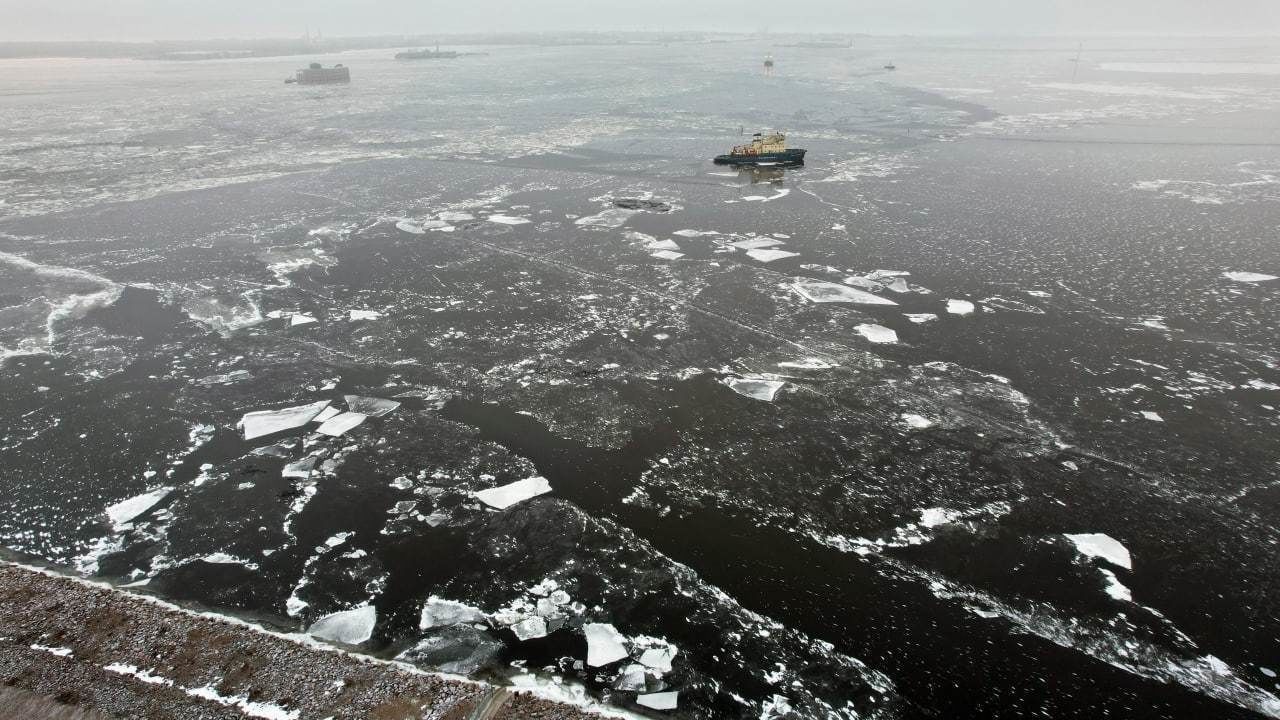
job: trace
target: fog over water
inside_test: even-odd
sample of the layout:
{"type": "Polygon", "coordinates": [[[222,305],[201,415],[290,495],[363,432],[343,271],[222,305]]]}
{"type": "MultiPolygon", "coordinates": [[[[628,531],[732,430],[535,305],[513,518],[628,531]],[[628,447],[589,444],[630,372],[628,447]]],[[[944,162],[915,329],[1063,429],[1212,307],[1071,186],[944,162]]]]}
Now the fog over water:
{"type": "Polygon", "coordinates": [[[165,0],[124,0],[109,3],[90,0],[62,0],[53,4],[6,0],[0,3],[0,40],[138,40],[301,35],[308,28],[330,35],[578,30],[654,30],[852,32],[879,34],[1078,34],[1093,35],[1230,34],[1263,35],[1280,33],[1280,3],[1264,0],[1078,0],[801,0],[783,3],[761,0],[649,0],[641,3],[628,0],[476,0],[468,2],[397,0],[323,0],[262,3],[242,0],[219,2],[173,2],[165,0]]]}

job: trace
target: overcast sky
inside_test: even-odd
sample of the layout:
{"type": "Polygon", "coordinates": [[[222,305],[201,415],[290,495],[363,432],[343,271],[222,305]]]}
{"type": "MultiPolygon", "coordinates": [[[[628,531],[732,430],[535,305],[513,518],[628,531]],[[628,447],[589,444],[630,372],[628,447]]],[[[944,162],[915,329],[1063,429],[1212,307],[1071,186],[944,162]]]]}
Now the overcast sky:
{"type": "Polygon", "coordinates": [[[0,40],[94,39],[99,40],[190,39],[220,37],[294,37],[308,29],[330,35],[421,34],[482,31],[605,30],[644,30],[807,31],[938,34],[1280,34],[1280,0],[453,0],[0,0],[0,40]]]}

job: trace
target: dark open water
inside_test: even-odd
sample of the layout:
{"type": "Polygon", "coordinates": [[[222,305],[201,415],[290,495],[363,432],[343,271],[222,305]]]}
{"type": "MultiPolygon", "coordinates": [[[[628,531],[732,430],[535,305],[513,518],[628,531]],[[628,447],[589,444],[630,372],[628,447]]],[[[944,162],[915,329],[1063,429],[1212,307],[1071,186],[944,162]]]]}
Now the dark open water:
{"type": "Polygon", "coordinates": [[[1092,41],[1073,81],[1073,42],[863,41],[851,49],[775,49],[777,76],[760,76],[761,44],[497,49],[451,62],[397,63],[381,52],[345,53],[354,83],[326,89],[281,85],[300,59],[181,63],[69,60],[6,61],[0,69],[0,492],[0,542],[12,550],[180,600],[303,630],[325,615],[373,605],[377,621],[362,650],[669,717],[1280,717],[1276,683],[1280,388],[1278,203],[1280,199],[1280,49],[1254,41],[1092,41]],[[244,413],[327,400],[345,410],[344,393],[398,399],[402,406],[335,439],[305,427],[246,442],[235,425],[244,413]],[[739,141],[739,128],[783,128],[810,156],[804,169],[738,174],[705,161],[739,141]],[[645,711],[621,674],[647,648],[676,647],[672,670],[648,672],[645,691],[679,691],[678,711],[645,711]],[[612,623],[633,659],[586,667],[585,623],[612,623]],[[552,492],[497,513],[472,493],[538,475],[552,492]],[[431,596],[479,608],[484,621],[421,630],[420,613],[431,596]],[[819,281],[863,289],[897,304],[810,303],[795,284],[819,281]],[[551,580],[570,600],[541,608],[548,635],[520,640],[510,626],[537,615],[551,580]],[[310,477],[282,477],[285,464],[315,456],[310,477]],[[639,198],[661,206],[619,213],[616,201],[639,198]],[[752,245],[795,253],[772,261],[752,245]]]}

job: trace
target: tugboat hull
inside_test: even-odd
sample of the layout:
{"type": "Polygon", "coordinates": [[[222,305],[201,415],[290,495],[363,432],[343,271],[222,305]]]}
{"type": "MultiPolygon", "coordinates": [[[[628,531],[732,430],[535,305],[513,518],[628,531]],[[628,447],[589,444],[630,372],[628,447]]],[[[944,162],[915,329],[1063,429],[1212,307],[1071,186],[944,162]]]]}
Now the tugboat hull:
{"type": "Polygon", "coordinates": [[[806,150],[802,149],[789,149],[782,152],[772,153],[742,154],[732,154],[715,156],[714,163],[724,165],[796,165],[803,164],[806,150]]]}

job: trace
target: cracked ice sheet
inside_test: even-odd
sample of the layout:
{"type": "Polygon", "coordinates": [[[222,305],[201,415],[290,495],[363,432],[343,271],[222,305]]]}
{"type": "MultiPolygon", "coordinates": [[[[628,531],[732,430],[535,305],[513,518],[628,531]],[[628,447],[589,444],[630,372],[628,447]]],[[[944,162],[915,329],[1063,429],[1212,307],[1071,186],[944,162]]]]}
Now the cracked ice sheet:
{"type": "Polygon", "coordinates": [[[354,609],[333,613],[320,618],[307,629],[307,634],[322,639],[352,645],[357,645],[366,641],[372,636],[377,617],[376,610],[373,606],[366,605],[354,609]]]}
{"type": "Polygon", "coordinates": [[[329,406],[329,401],[320,401],[312,404],[268,411],[258,411],[246,413],[241,420],[244,440],[249,440],[306,425],[329,406]]]}
{"type": "Polygon", "coordinates": [[[506,485],[477,492],[473,494],[477,499],[493,508],[501,510],[537,496],[550,492],[551,488],[547,478],[536,476],[511,483],[506,485]]]}

